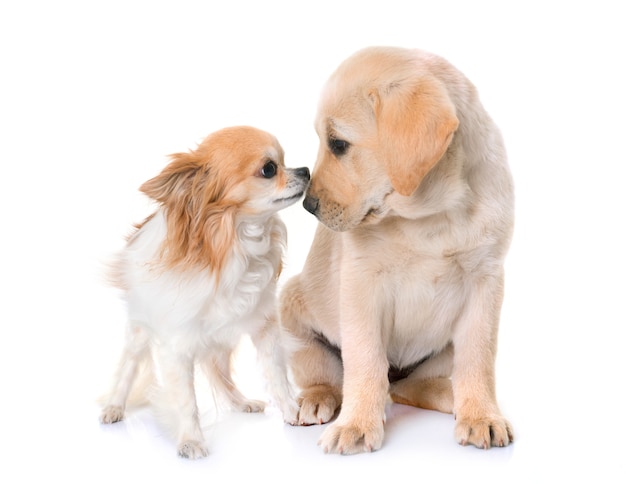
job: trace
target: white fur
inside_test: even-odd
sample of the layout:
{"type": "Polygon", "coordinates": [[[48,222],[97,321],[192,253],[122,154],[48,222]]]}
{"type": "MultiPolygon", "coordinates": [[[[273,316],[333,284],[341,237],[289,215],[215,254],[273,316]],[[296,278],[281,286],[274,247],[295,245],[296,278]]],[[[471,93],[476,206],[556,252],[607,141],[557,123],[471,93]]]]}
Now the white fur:
{"type": "MultiPolygon", "coordinates": [[[[170,426],[177,440],[179,456],[190,458],[204,457],[207,452],[199,422],[194,383],[196,364],[205,372],[216,394],[225,397],[235,410],[251,412],[264,411],[265,403],[248,399],[236,388],[231,375],[231,358],[243,335],[250,335],[267,378],[269,394],[280,408],[287,423],[296,423],[298,409],[289,384],[280,330],[277,321],[275,290],[286,240],[286,228],[275,212],[296,201],[308,183],[308,173],[284,169],[289,182],[283,191],[268,196],[255,189],[249,197],[250,205],[265,205],[271,209],[241,211],[235,218],[235,239],[219,274],[206,267],[169,267],[163,264],[163,249],[168,230],[167,207],[161,206],[134,234],[115,262],[117,284],[124,289],[124,297],[128,307],[128,326],[127,339],[114,385],[100,416],[102,423],[112,423],[123,419],[125,407],[134,384],[141,387],[134,392],[149,392],[151,402],[160,412],[162,421],[170,426]],[[153,388],[142,388],[146,382],[135,382],[142,368],[151,369],[145,374],[154,376],[147,384],[153,388]]],[[[255,179],[253,183],[274,186],[268,181],[255,179]]]]}

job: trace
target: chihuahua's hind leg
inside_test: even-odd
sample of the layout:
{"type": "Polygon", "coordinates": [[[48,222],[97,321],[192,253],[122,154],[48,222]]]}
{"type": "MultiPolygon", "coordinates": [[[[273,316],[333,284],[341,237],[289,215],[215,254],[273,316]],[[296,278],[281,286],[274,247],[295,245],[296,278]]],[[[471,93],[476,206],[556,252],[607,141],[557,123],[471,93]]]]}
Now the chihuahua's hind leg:
{"type": "Polygon", "coordinates": [[[113,387],[105,400],[105,404],[100,415],[100,422],[107,424],[114,423],[123,419],[127,400],[136,379],[141,364],[146,362],[150,355],[148,336],[145,330],[138,326],[131,323],[128,329],[126,341],[114,380],[113,387]]]}
{"type": "Polygon", "coordinates": [[[220,351],[216,351],[201,361],[201,366],[208,379],[213,390],[220,396],[224,397],[229,405],[237,411],[253,413],[264,411],[265,403],[261,401],[246,398],[237,387],[232,378],[232,362],[233,354],[232,350],[226,349],[221,349],[220,351]]]}

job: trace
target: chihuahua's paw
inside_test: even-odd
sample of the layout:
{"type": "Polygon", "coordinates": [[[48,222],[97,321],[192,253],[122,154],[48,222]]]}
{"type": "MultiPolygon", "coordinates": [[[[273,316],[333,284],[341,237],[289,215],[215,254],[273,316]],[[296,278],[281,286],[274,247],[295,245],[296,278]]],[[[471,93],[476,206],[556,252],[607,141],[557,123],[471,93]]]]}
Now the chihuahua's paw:
{"type": "Polygon", "coordinates": [[[121,406],[113,405],[109,405],[104,407],[100,415],[100,422],[104,424],[109,424],[117,422],[123,420],[124,414],[124,410],[121,406]]]}
{"type": "Polygon", "coordinates": [[[237,410],[241,412],[248,413],[259,413],[265,410],[266,403],[262,401],[258,400],[245,400],[237,404],[237,410]]]}
{"type": "Polygon", "coordinates": [[[178,449],[178,455],[183,458],[193,459],[197,459],[205,457],[209,454],[206,446],[203,442],[195,441],[186,441],[179,444],[178,449]]]}
{"type": "Polygon", "coordinates": [[[293,399],[289,399],[287,402],[283,402],[280,406],[283,417],[284,422],[290,425],[297,425],[299,417],[299,406],[297,402],[293,399]]]}

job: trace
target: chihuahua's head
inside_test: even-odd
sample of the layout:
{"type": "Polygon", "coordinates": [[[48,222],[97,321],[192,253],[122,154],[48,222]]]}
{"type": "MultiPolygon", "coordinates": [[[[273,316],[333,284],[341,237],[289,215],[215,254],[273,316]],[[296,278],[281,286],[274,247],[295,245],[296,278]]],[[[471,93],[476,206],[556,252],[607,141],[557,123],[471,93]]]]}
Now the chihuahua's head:
{"type": "Polygon", "coordinates": [[[193,151],[171,155],[172,160],[159,175],[144,183],[139,189],[163,206],[166,212],[168,231],[164,252],[169,266],[184,263],[208,265],[218,271],[234,241],[237,223],[246,220],[261,224],[278,211],[296,202],[304,193],[310,178],[308,167],[290,169],[285,167],[283,150],[276,138],[267,132],[251,127],[241,126],[226,128],[211,134],[193,151]]]}

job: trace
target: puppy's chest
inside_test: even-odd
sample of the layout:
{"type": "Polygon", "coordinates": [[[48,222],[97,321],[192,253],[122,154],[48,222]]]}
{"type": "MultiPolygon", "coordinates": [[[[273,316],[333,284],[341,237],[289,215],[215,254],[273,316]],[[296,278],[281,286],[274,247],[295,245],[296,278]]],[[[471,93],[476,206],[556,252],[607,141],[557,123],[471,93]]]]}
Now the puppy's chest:
{"type": "Polygon", "coordinates": [[[452,319],[456,314],[465,297],[465,285],[463,279],[463,272],[457,264],[443,257],[420,254],[414,254],[392,264],[372,278],[385,295],[383,304],[394,316],[397,325],[401,327],[407,325],[415,325],[416,321],[422,321],[426,324],[443,323],[452,319]]]}
{"type": "Polygon", "coordinates": [[[352,272],[356,274],[360,273],[369,275],[367,279],[360,279],[368,284],[378,285],[386,288],[393,287],[400,289],[408,287],[415,288],[425,292],[429,292],[448,285],[461,277],[463,272],[461,267],[454,258],[447,256],[445,251],[434,249],[423,244],[418,240],[408,243],[400,243],[396,241],[388,240],[355,247],[346,252],[348,263],[352,272]]]}
{"type": "Polygon", "coordinates": [[[379,246],[367,257],[354,253],[351,260],[353,280],[362,296],[376,302],[376,308],[378,312],[390,362],[400,367],[411,364],[446,346],[451,338],[455,323],[463,307],[466,296],[466,287],[462,270],[457,263],[444,255],[391,243],[387,243],[385,247],[379,246]],[[375,258],[371,254],[379,254],[375,258]]]}

